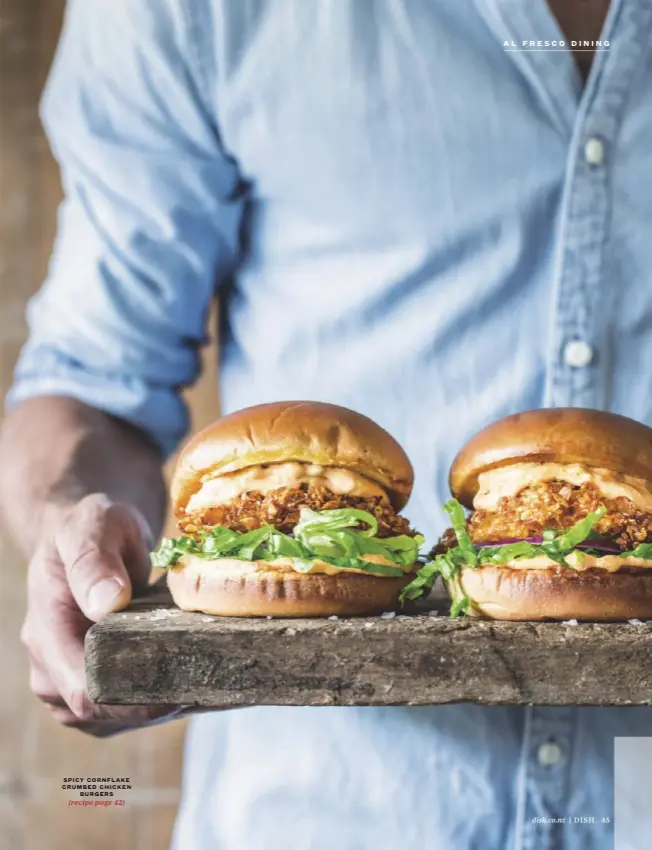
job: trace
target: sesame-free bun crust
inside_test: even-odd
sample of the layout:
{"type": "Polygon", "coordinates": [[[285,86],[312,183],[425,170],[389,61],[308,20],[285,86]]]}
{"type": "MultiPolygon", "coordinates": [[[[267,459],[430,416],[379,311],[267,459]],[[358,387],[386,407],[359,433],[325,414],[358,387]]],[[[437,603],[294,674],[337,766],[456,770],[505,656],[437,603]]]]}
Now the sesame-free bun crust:
{"type": "Polygon", "coordinates": [[[399,591],[414,577],[414,573],[398,578],[380,578],[358,574],[301,574],[290,569],[282,570],[272,569],[264,562],[246,562],[228,559],[221,559],[212,561],[193,558],[167,570],[167,582],[175,604],[185,611],[200,611],[212,615],[249,617],[264,616],[289,617],[313,617],[339,615],[372,615],[397,609],[399,591]]]}
{"type": "Polygon", "coordinates": [[[244,409],[223,417],[194,436],[181,452],[172,481],[171,493],[175,514],[184,509],[193,493],[200,489],[202,482],[255,465],[291,461],[347,468],[363,475],[385,488],[394,508],[399,511],[407,502],[413,485],[413,469],[402,447],[390,434],[368,417],[346,408],[318,402],[295,401],[264,404],[244,409]]]}
{"type": "Polygon", "coordinates": [[[652,428],[634,420],[609,412],[576,408],[553,408],[527,411],[509,416],[490,425],[471,438],[454,459],[450,473],[450,487],[454,496],[467,507],[473,508],[473,499],[478,490],[478,476],[488,470],[516,463],[537,462],[579,463],[589,466],[603,468],[652,481],[652,428]]]}
{"type": "Polygon", "coordinates": [[[503,620],[555,620],[618,621],[636,618],[652,620],[652,570],[620,570],[614,574],[600,569],[575,572],[566,568],[524,569],[513,569],[488,566],[461,569],[461,587],[473,602],[468,615],[503,620]]]}

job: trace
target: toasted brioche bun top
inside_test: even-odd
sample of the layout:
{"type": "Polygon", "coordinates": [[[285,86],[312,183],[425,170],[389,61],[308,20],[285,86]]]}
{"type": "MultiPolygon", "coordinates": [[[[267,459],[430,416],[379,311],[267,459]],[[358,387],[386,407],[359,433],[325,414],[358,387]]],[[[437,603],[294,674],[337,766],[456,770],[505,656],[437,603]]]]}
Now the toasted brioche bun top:
{"type": "Polygon", "coordinates": [[[527,411],[506,417],[488,426],[469,440],[453,461],[449,479],[451,492],[464,505],[471,508],[478,489],[478,476],[489,470],[517,463],[536,462],[578,463],[652,481],[652,428],[629,418],[609,412],[577,408],[552,408],[527,411]]]}
{"type": "Polygon", "coordinates": [[[410,461],[401,446],[390,434],[368,417],[349,409],[330,404],[304,401],[292,401],[263,404],[238,411],[223,417],[201,431],[190,440],[181,452],[172,480],[171,495],[175,512],[184,509],[193,493],[197,492],[204,482],[257,465],[293,461],[346,468],[367,477],[385,489],[393,506],[398,510],[406,504],[412,489],[414,475],[410,461]]]}

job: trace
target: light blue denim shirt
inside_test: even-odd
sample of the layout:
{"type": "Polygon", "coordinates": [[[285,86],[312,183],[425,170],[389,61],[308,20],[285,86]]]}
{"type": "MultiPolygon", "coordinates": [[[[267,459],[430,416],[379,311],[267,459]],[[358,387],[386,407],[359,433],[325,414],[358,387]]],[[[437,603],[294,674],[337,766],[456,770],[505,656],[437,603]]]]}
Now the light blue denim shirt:
{"type": "MultiPolygon", "coordinates": [[[[545,405],[582,405],[614,410],[652,424],[652,7],[647,0],[613,0],[604,30],[609,49],[598,53],[584,89],[569,52],[505,50],[504,42],[563,39],[543,0],[194,0],[75,0],[43,105],[44,122],[63,173],[66,195],[48,280],[29,308],[30,337],[20,360],[8,404],[46,392],[73,396],[143,426],[170,452],[189,425],[178,388],[195,380],[208,303],[217,287],[222,292],[221,391],[225,411],[272,399],[313,398],[354,407],[379,421],[404,444],[418,473],[407,515],[433,541],[442,529],[449,464],[464,440],[487,423],[510,412],[545,405]]],[[[462,704],[429,708],[258,708],[199,717],[189,733],[183,801],[174,840],[174,850],[608,850],[612,840],[612,764],[614,735],[652,735],[652,711],[640,709],[474,707],[462,704]],[[594,817],[594,825],[534,823],[534,819],[594,817]]]]}

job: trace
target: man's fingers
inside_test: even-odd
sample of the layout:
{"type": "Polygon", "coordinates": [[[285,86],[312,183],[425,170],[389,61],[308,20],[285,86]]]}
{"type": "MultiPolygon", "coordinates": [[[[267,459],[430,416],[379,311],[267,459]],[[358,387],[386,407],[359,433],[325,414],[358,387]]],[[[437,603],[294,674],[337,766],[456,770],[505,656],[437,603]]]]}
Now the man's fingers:
{"type": "Polygon", "coordinates": [[[30,689],[48,708],[52,717],[62,725],[79,730],[98,737],[106,737],[139,726],[153,725],[184,716],[185,708],[177,706],[161,706],[157,707],[137,706],[105,706],[91,703],[85,693],[75,693],[73,700],[74,711],[60,695],[53,681],[43,666],[34,656],[30,653],[30,689]]]}
{"type": "Polygon", "coordinates": [[[30,563],[28,581],[29,586],[27,615],[21,633],[21,640],[28,652],[33,665],[46,673],[51,683],[48,687],[60,695],[70,708],[74,693],[83,693],[86,686],[84,663],[84,636],[90,624],[73,597],[67,581],[63,564],[55,548],[50,545],[43,545],[30,563]]]}
{"type": "MultiPolygon", "coordinates": [[[[66,522],[56,531],[55,545],[65,571],[65,576],[71,592],[80,609],[89,620],[99,620],[108,613],[125,607],[131,599],[131,581],[124,558],[124,552],[138,550],[138,541],[143,549],[142,531],[135,519],[102,497],[84,499],[68,517],[66,522]]],[[[135,564],[135,571],[139,573],[142,569],[142,564],[135,564]]]]}
{"type": "Polygon", "coordinates": [[[33,691],[48,707],[53,717],[60,723],[97,736],[111,735],[128,729],[163,722],[181,715],[185,708],[176,706],[111,706],[92,704],[87,697],[84,663],[84,637],[91,622],[126,605],[131,597],[132,585],[145,584],[150,573],[148,552],[151,542],[146,524],[135,510],[123,505],[114,505],[105,496],[88,497],[61,516],[59,524],[51,523],[52,536],[40,546],[30,565],[28,577],[28,612],[21,636],[31,659],[30,685],[33,691]]]}
{"type": "MultiPolygon", "coordinates": [[[[116,727],[115,731],[136,727],[176,716],[180,711],[179,706],[119,706],[94,704],[90,701],[85,689],[84,653],[83,640],[86,624],[71,598],[68,602],[59,598],[56,602],[59,611],[49,641],[39,649],[42,659],[37,659],[50,678],[53,687],[47,688],[43,680],[39,681],[41,686],[46,688],[46,696],[50,693],[59,694],[67,707],[76,719],[69,718],[65,723],[93,734],[99,734],[99,729],[91,728],[89,724],[111,724],[116,727]]],[[[63,707],[55,700],[46,700],[58,708],[63,707]]],[[[109,730],[106,734],[114,734],[109,730]]]]}
{"type": "Polygon", "coordinates": [[[131,728],[158,724],[182,716],[185,709],[178,706],[146,706],[124,705],[102,705],[92,703],[85,694],[83,699],[78,703],[75,713],[80,712],[81,716],[77,715],[82,722],[112,725],[122,728],[131,728]]]}
{"type": "Polygon", "coordinates": [[[185,716],[183,709],[173,706],[152,708],[143,706],[116,706],[96,705],[80,699],[74,712],[66,706],[49,706],[52,717],[63,725],[97,737],[107,737],[130,730],[164,723],[185,716]]]}
{"type": "Polygon", "coordinates": [[[111,612],[119,610],[127,606],[131,599],[131,583],[120,554],[91,546],[79,553],[71,561],[65,561],[65,570],[70,590],[81,611],[89,620],[97,621],[111,612]]]}
{"type": "Polygon", "coordinates": [[[150,558],[150,553],[154,547],[154,540],[150,529],[145,519],[140,513],[130,506],[115,506],[114,511],[119,515],[126,514],[126,524],[129,528],[129,532],[126,536],[122,553],[132,583],[132,587],[136,590],[144,590],[148,586],[152,570],[152,566],[150,558]]]}
{"type": "Polygon", "coordinates": [[[109,737],[134,728],[134,723],[129,723],[103,719],[93,720],[81,720],[66,706],[56,706],[48,705],[49,710],[52,717],[56,722],[68,728],[74,729],[99,738],[109,737]]]}
{"type": "Polygon", "coordinates": [[[73,713],[68,710],[60,709],[51,709],[51,715],[59,724],[82,732],[97,738],[105,738],[114,736],[121,733],[131,731],[138,725],[131,721],[123,723],[110,721],[84,722],[79,720],[73,713]]]}
{"type": "Polygon", "coordinates": [[[132,506],[112,503],[105,495],[97,494],[86,497],[59,518],[59,523],[53,526],[54,548],[64,569],[66,581],[75,600],[88,620],[97,621],[110,612],[124,608],[130,601],[133,587],[146,587],[151,571],[151,565],[148,554],[152,546],[151,533],[142,515],[132,506]]]}
{"type": "Polygon", "coordinates": [[[68,707],[58,691],[52,679],[45,668],[35,655],[27,649],[30,662],[29,684],[31,692],[42,701],[50,706],[68,709],[68,707]]]}
{"type": "Polygon", "coordinates": [[[48,607],[41,610],[49,626],[49,640],[40,644],[39,649],[43,664],[52,679],[57,690],[74,714],[83,719],[86,710],[85,703],[86,678],[84,660],[84,636],[89,624],[64,584],[64,593],[51,596],[48,607]]]}
{"type": "Polygon", "coordinates": [[[53,718],[62,725],[79,730],[98,737],[106,737],[132,728],[160,723],[183,716],[187,708],[178,706],[122,706],[92,704],[83,690],[68,691],[69,704],[62,696],[58,688],[38,654],[28,647],[27,650],[30,661],[30,689],[48,707],[53,718]]]}

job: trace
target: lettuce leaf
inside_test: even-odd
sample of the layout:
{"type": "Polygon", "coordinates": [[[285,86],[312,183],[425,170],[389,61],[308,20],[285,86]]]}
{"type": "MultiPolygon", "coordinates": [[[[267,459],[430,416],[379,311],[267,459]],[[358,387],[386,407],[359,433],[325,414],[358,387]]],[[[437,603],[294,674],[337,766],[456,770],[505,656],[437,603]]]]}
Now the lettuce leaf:
{"type": "Polygon", "coordinates": [[[444,509],[450,517],[452,527],[458,542],[458,549],[463,553],[467,560],[469,566],[473,566],[477,564],[478,558],[476,550],[467,529],[466,515],[462,506],[456,499],[451,499],[444,504],[444,509]]]}
{"type": "MultiPolygon", "coordinates": [[[[450,617],[456,617],[467,611],[472,601],[466,595],[461,587],[460,574],[462,567],[476,568],[480,564],[502,565],[518,559],[545,556],[571,569],[565,557],[593,534],[593,528],[607,510],[603,505],[565,531],[544,530],[541,543],[519,541],[493,547],[476,547],[471,540],[463,507],[457,500],[451,499],[443,506],[451,519],[451,524],[457,540],[457,545],[427,562],[418,570],[415,578],[401,591],[400,600],[402,604],[408,600],[413,600],[430,591],[439,575],[446,582],[451,596],[450,617]]],[[[631,552],[621,554],[652,558],[652,544],[642,544],[631,552]]]]}
{"type": "Polygon", "coordinates": [[[413,600],[430,591],[437,577],[441,572],[440,565],[437,560],[445,556],[439,556],[435,559],[427,562],[419,568],[414,579],[407,585],[402,590],[399,597],[401,604],[408,600],[413,600]]]}
{"type": "Polygon", "coordinates": [[[590,535],[595,525],[602,517],[606,512],[606,506],[600,506],[595,512],[591,512],[583,519],[564,532],[553,537],[552,543],[557,551],[561,554],[567,554],[577,547],[578,544],[584,542],[590,535]]]}
{"type": "Polygon", "coordinates": [[[422,536],[399,535],[387,538],[377,538],[378,522],[370,512],[354,509],[343,509],[318,511],[302,508],[293,536],[285,535],[270,524],[242,534],[218,525],[196,537],[163,538],[159,547],[150,557],[153,565],[164,569],[175,565],[183,555],[188,554],[207,559],[230,558],[246,561],[261,560],[273,560],[280,557],[295,558],[293,568],[299,572],[308,572],[314,561],[318,559],[341,569],[356,569],[371,574],[398,577],[404,575],[403,567],[415,564],[424,541],[422,536]],[[380,556],[390,564],[377,564],[367,558],[373,555],[380,556]]]}
{"type": "Polygon", "coordinates": [[[637,545],[634,549],[621,553],[621,557],[634,557],[646,559],[652,559],[652,543],[642,543],[637,545]]]}
{"type": "Polygon", "coordinates": [[[467,612],[470,606],[471,599],[463,593],[458,576],[449,583],[452,594],[450,612],[450,617],[454,619],[467,612]]]}
{"type": "Polygon", "coordinates": [[[299,522],[295,528],[296,537],[303,531],[309,531],[315,528],[323,530],[329,529],[335,531],[343,529],[356,528],[361,536],[373,537],[377,533],[378,527],[377,520],[371,513],[356,509],[339,509],[324,511],[315,511],[305,508],[301,508],[299,522]],[[361,522],[369,525],[369,529],[363,530],[358,527],[361,522]]]}
{"type": "Polygon", "coordinates": [[[496,547],[484,547],[480,550],[482,563],[490,563],[496,565],[503,565],[516,558],[527,558],[534,557],[540,553],[540,546],[526,541],[511,543],[496,547]]]}

